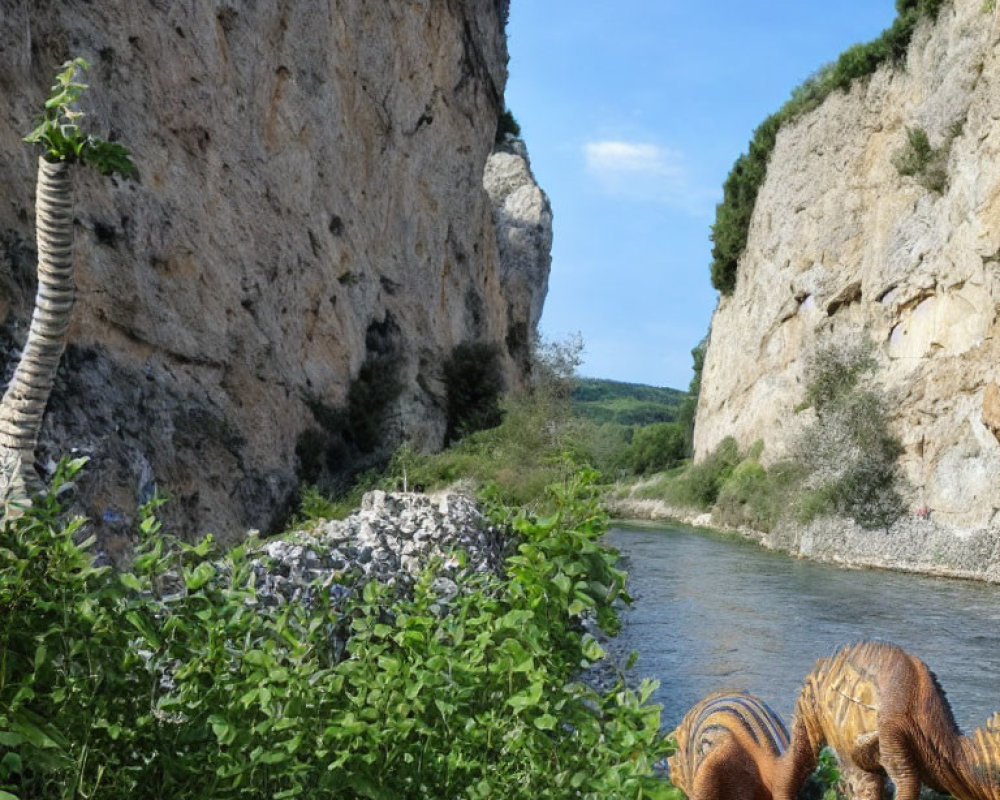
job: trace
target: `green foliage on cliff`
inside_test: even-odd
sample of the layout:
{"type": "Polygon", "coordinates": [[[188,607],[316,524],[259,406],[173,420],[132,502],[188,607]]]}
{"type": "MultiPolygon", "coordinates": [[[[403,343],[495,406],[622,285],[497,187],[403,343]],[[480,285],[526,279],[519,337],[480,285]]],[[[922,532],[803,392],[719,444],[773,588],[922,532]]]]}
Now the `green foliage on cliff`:
{"type": "Polygon", "coordinates": [[[498,118],[495,136],[495,144],[499,145],[503,143],[508,135],[518,138],[521,134],[521,128],[513,114],[509,109],[505,109],[498,118]]]}
{"type": "Polygon", "coordinates": [[[939,194],[943,193],[947,187],[948,181],[947,164],[953,142],[961,133],[964,122],[957,122],[950,126],[941,145],[936,148],[931,145],[927,134],[922,128],[907,128],[907,143],[893,155],[893,164],[901,175],[915,178],[919,184],[929,191],[939,194]]]}
{"type": "Polygon", "coordinates": [[[713,512],[717,521],[731,527],[747,526],[767,532],[783,518],[806,522],[818,516],[833,514],[853,519],[864,528],[887,527],[904,513],[898,458],[904,449],[889,425],[889,400],[873,379],[877,368],[871,345],[867,344],[818,350],[807,367],[805,398],[798,412],[812,411],[815,416],[793,444],[788,458],[765,469],[761,463],[763,441],[742,452],[733,438],[724,439],[711,454],[696,463],[664,473],[627,490],[637,498],[662,500],[670,505],[713,512]]]}
{"type": "Polygon", "coordinates": [[[652,776],[653,764],[664,752],[658,707],[650,705],[651,681],[631,690],[621,680],[608,692],[597,692],[574,679],[579,668],[606,657],[594,637],[583,632],[582,620],[592,619],[607,632],[617,629],[616,603],[627,598],[616,554],[598,543],[606,525],[586,472],[552,492],[552,514],[544,518],[497,509],[497,520],[511,524],[517,542],[503,575],[473,575],[450,600],[434,592],[432,570],[420,577],[411,598],[374,582],[356,588],[344,606],[331,603],[331,588],[316,584],[314,602],[272,604],[258,593],[250,564],[254,542],[220,553],[210,539],[188,546],[163,532],[147,507],[133,569],[119,574],[94,562],[91,540],[79,541],[82,521],[65,518],[59,502],[79,461],[25,515],[0,527],[0,799],[73,798],[328,798],[443,798],[667,798],[671,787],[652,776]]]}
{"type": "Polygon", "coordinates": [[[769,117],[755,130],[747,151],[738,158],[724,183],[723,200],[717,207],[711,237],[713,244],[711,271],[712,285],[723,294],[730,294],[735,290],[738,261],[746,246],[750,223],[759,190],[766,175],[768,162],[780,127],[816,107],[835,90],[848,90],[854,81],[869,75],[885,63],[899,63],[904,57],[917,24],[924,18],[935,19],[947,0],[896,0],[897,16],[892,25],[876,39],[868,43],[855,45],[843,53],[838,60],[822,68],[795,90],[783,107],[769,117]]]}
{"type": "Polygon", "coordinates": [[[806,471],[802,508],[806,517],[832,512],[849,516],[865,528],[887,527],[903,513],[904,505],[898,489],[902,479],[897,461],[904,449],[890,428],[888,401],[882,391],[865,378],[874,372],[876,366],[868,344],[860,346],[822,349],[815,354],[807,370],[808,386],[806,398],[815,410],[817,420],[807,428],[795,449],[794,458],[806,471]]]}
{"type": "Polygon", "coordinates": [[[496,345],[482,342],[468,342],[456,346],[443,367],[447,397],[447,423],[446,442],[451,443],[470,433],[497,426],[502,422],[502,416],[499,399],[504,388],[499,349],[496,345]]]}

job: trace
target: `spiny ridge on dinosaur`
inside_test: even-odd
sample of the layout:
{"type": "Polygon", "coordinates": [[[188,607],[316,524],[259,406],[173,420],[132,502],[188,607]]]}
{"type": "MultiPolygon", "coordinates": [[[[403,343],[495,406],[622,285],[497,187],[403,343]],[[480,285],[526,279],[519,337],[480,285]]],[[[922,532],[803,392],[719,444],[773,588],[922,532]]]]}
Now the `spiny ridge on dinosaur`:
{"type": "Polygon", "coordinates": [[[815,769],[820,748],[827,744],[836,752],[853,795],[864,800],[881,800],[886,775],[895,783],[897,800],[918,800],[921,784],[963,800],[1000,800],[1000,715],[994,715],[984,726],[965,736],[960,732],[940,684],[925,663],[889,642],[863,642],[845,647],[831,657],[820,659],[805,681],[796,704],[792,727],[791,743],[776,772],[775,800],[793,800],[809,774],[815,769]]]}
{"type": "Polygon", "coordinates": [[[734,797],[743,800],[771,800],[775,768],[789,741],[788,733],[780,717],[758,698],[741,691],[724,691],[711,694],[691,708],[670,736],[676,740],[678,750],[668,759],[671,781],[686,794],[689,800],[727,800],[734,797]]]}

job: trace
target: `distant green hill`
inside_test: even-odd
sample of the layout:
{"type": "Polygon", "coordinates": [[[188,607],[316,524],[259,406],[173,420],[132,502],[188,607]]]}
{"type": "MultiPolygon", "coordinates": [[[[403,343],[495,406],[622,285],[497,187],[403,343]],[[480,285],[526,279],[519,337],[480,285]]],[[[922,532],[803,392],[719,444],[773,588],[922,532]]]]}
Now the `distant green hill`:
{"type": "Polygon", "coordinates": [[[599,423],[613,422],[625,425],[644,425],[675,420],[680,404],[688,394],[680,390],[591,378],[580,378],[571,395],[574,411],[584,417],[599,423]]]}

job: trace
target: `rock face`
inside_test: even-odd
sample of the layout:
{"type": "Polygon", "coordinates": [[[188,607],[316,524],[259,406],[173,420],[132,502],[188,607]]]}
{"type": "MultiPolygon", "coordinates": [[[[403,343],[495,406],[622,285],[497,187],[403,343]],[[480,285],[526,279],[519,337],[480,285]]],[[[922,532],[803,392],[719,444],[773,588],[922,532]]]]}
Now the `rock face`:
{"type": "Polygon", "coordinates": [[[1000,371],[1000,331],[997,323],[1000,276],[1000,21],[977,0],[957,0],[944,6],[936,23],[924,21],[915,33],[904,68],[884,68],[846,92],[836,92],[817,109],[780,131],[757,202],[734,294],[721,298],[713,319],[697,415],[695,455],[703,458],[722,438],[732,435],[745,447],[763,438],[767,461],[781,458],[811,413],[795,413],[804,396],[804,367],[817,348],[872,341],[880,366],[878,380],[891,400],[894,429],[906,447],[901,463],[910,487],[909,503],[928,508],[935,522],[953,530],[970,530],[1000,523],[1000,410],[996,385],[1000,371]],[[946,156],[947,183],[939,193],[900,173],[893,162],[907,143],[907,128],[925,130],[933,147],[946,156]]]}
{"type": "MultiPolygon", "coordinates": [[[[510,213],[493,207],[483,184],[506,82],[505,2],[424,0],[402,4],[306,1],[294,3],[109,2],[68,7],[46,1],[13,5],[0,32],[0,178],[6,197],[0,208],[0,303],[11,369],[30,313],[34,267],[32,217],[35,155],[20,139],[32,128],[58,65],[79,54],[92,63],[83,105],[96,134],[125,142],[140,170],[140,181],[123,183],[77,173],[76,259],[79,294],[69,347],[44,426],[40,462],[74,449],[92,457],[81,487],[84,511],[110,531],[127,523],[156,487],[171,493],[166,520],[183,530],[235,537],[249,526],[270,530],[283,522],[300,481],[333,483],[381,459],[405,438],[430,449],[443,443],[447,389],[441,368],[457,344],[496,343],[509,387],[518,384],[547,284],[549,232],[541,231],[531,254],[494,223],[510,213]]],[[[531,225],[549,226],[544,196],[534,187],[539,212],[531,225]]],[[[533,192],[524,152],[518,192],[533,192]]]]}
{"type": "Polygon", "coordinates": [[[500,250],[501,280],[521,302],[509,305],[508,320],[508,349],[526,365],[530,353],[530,338],[540,320],[551,261],[552,231],[552,210],[547,197],[537,184],[531,171],[527,152],[523,142],[508,136],[496,149],[487,161],[484,184],[492,203],[500,250]]]}
{"type": "Polygon", "coordinates": [[[490,524],[473,499],[461,494],[444,494],[433,497],[419,494],[376,491],[365,493],[360,510],[344,520],[324,521],[308,529],[291,532],[262,546],[262,557],[253,561],[258,596],[278,603],[309,601],[319,585],[331,588],[331,597],[341,602],[371,579],[394,587],[397,592],[408,595],[422,572],[431,567],[435,574],[430,588],[445,600],[455,595],[466,576],[476,573],[501,574],[504,561],[514,543],[501,529],[490,524]]]}

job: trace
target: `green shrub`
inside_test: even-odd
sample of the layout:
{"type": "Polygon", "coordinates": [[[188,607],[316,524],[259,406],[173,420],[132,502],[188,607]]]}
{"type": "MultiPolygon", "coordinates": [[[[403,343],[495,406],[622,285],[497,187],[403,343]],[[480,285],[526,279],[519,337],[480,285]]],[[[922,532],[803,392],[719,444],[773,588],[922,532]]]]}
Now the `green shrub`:
{"type": "Polygon", "coordinates": [[[862,381],[863,376],[875,369],[868,345],[851,348],[828,348],[817,352],[807,371],[807,395],[816,409],[817,421],[806,429],[795,448],[795,458],[808,473],[802,507],[802,518],[809,519],[824,512],[848,515],[865,527],[887,527],[904,512],[904,504],[898,488],[901,481],[898,460],[903,451],[901,443],[890,431],[888,406],[884,397],[876,388],[862,381]]]}
{"type": "Polygon", "coordinates": [[[693,366],[693,375],[689,385],[687,397],[683,400],[678,410],[677,421],[684,426],[686,443],[685,454],[689,458],[693,456],[693,442],[696,412],[700,393],[702,375],[708,343],[707,334],[691,351],[693,366]]]}
{"type": "Polygon", "coordinates": [[[789,100],[755,130],[747,151],[737,159],[723,186],[723,200],[717,207],[711,237],[713,243],[711,270],[712,285],[723,294],[729,295],[735,290],[738,261],[745,249],[751,220],[758,193],[766,175],[768,162],[780,127],[818,106],[832,91],[849,89],[853,81],[871,74],[885,62],[900,62],[904,58],[917,23],[923,18],[935,19],[946,0],[898,0],[897,16],[892,25],[874,41],[853,46],[843,53],[834,64],[824,67],[793,92],[789,100]]]}
{"type": "Polygon", "coordinates": [[[685,459],[687,446],[686,431],[682,424],[670,422],[644,426],[636,429],[627,453],[627,464],[634,474],[643,474],[660,471],[677,466],[685,459]]]}
{"type": "Polygon", "coordinates": [[[297,475],[302,483],[316,486],[328,496],[346,492],[361,473],[376,467],[384,467],[391,455],[394,445],[388,424],[395,404],[403,388],[400,376],[402,354],[398,343],[399,329],[389,313],[382,322],[374,321],[368,327],[366,334],[366,358],[348,389],[347,404],[336,408],[316,397],[309,397],[306,401],[317,424],[302,431],[297,439],[295,451],[298,461],[297,475]]]}
{"type": "Polygon", "coordinates": [[[257,595],[250,563],[254,542],[220,554],[209,539],[191,546],[164,535],[148,507],[133,572],[117,574],[93,565],[88,542],[75,543],[81,522],[63,520],[55,491],[0,531],[0,667],[0,796],[7,798],[289,798],[600,798],[665,797],[670,786],[652,777],[652,765],[663,753],[658,708],[647,704],[653,684],[598,693],[573,679],[580,667],[605,657],[600,645],[581,628],[586,618],[612,633],[617,627],[616,602],[627,599],[615,554],[598,543],[605,526],[590,472],[573,477],[551,495],[552,515],[543,519],[505,511],[520,539],[505,576],[473,575],[454,598],[445,601],[433,590],[433,568],[421,576],[411,598],[375,583],[357,587],[346,604],[332,605],[329,587],[316,586],[314,602],[274,604],[257,595]]]}
{"type": "Polygon", "coordinates": [[[738,465],[720,490],[716,505],[716,515],[722,524],[735,527],[748,526],[756,530],[767,532],[772,530],[778,521],[786,515],[800,491],[803,477],[801,467],[791,462],[780,462],[766,471],[758,460],[760,453],[753,454],[753,448],[745,460],[738,465]]]}
{"type": "Polygon", "coordinates": [[[682,482],[686,489],[686,493],[694,505],[707,510],[716,502],[721,489],[741,459],[736,441],[731,437],[726,437],[709,456],[689,468],[682,482]]]}
{"type": "Polygon", "coordinates": [[[471,433],[499,425],[502,420],[502,415],[499,399],[504,386],[498,347],[494,344],[475,342],[459,344],[444,364],[444,374],[447,397],[447,425],[446,442],[451,443],[471,433]]]}
{"type": "Polygon", "coordinates": [[[508,134],[516,138],[520,137],[521,133],[521,129],[519,124],[512,113],[509,109],[505,109],[498,118],[495,136],[495,143],[498,145],[504,142],[508,134]]]}
{"type": "Polygon", "coordinates": [[[961,133],[962,123],[957,123],[950,127],[940,148],[932,148],[925,130],[918,128],[907,128],[907,144],[893,155],[893,164],[900,175],[914,177],[926,190],[941,194],[946,190],[948,181],[947,164],[954,139],[961,133]]]}
{"type": "Polygon", "coordinates": [[[755,507],[762,497],[766,496],[768,484],[768,476],[766,471],[756,460],[744,460],[734,470],[729,478],[720,489],[717,504],[720,520],[724,525],[736,526],[747,524],[759,529],[766,529],[770,527],[770,521],[762,508],[755,507]],[[761,523],[766,524],[767,528],[761,527],[761,523]]]}
{"type": "Polygon", "coordinates": [[[877,364],[872,354],[871,343],[865,342],[860,344],[843,347],[828,347],[817,350],[810,358],[806,366],[806,385],[804,407],[812,406],[820,413],[857,390],[863,378],[876,370],[877,364]]]}
{"type": "Polygon", "coordinates": [[[84,519],[65,517],[58,499],[72,489],[72,481],[85,459],[60,464],[48,493],[33,498],[33,504],[20,518],[6,518],[0,530],[0,798],[62,798],[127,796],[129,782],[118,778],[130,768],[141,726],[149,722],[149,694],[142,659],[123,620],[125,588],[110,568],[96,564],[92,551],[95,539],[83,536],[84,519]]]}

